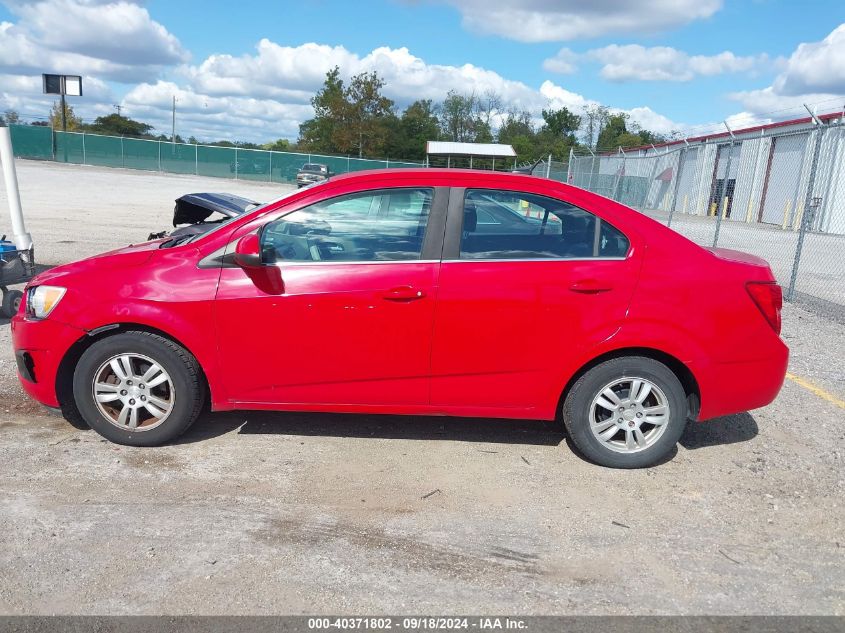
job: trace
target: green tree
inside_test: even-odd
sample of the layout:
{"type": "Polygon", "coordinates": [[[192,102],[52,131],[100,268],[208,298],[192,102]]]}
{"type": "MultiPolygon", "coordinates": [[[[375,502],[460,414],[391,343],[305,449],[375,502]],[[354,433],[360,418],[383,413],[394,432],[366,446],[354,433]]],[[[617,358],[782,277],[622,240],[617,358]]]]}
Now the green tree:
{"type": "Polygon", "coordinates": [[[261,145],[261,149],[272,151],[291,151],[291,144],[289,140],[285,139],[279,139],[275,141],[261,145]]]}
{"type": "Polygon", "coordinates": [[[359,157],[368,156],[383,156],[386,150],[389,130],[393,113],[394,102],[380,93],[385,84],[376,72],[358,74],[352,78],[344,94],[342,125],[335,128],[334,135],[335,144],[342,153],[357,153],[359,157]]]}
{"type": "Polygon", "coordinates": [[[297,145],[309,151],[328,153],[338,151],[335,145],[335,129],[342,124],[346,106],[344,82],[340,77],[340,69],[336,67],[327,73],[326,78],[322,87],[311,100],[314,111],[314,117],[300,124],[300,137],[297,145]]]}
{"type": "Polygon", "coordinates": [[[542,110],[542,115],[544,122],[542,131],[548,134],[552,137],[559,137],[567,139],[571,144],[575,144],[575,135],[581,127],[582,121],[582,117],[573,113],[565,107],[555,110],[551,109],[547,110],[542,110]]]}
{"type": "Polygon", "coordinates": [[[393,121],[390,130],[390,137],[387,155],[400,158],[413,159],[421,159],[425,157],[426,142],[439,139],[439,125],[434,106],[431,100],[419,100],[410,104],[404,111],[401,116],[393,121]]]}
{"type": "MultiPolygon", "coordinates": [[[[63,130],[61,101],[55,101],[50,112],[49,119],[51,127],[56,130],[63,130]]],[[[68,131],[78,130],[82,125],[82,119],[75,114],[71,105],[65,102],[65,116],[68,131]]]]}
{"type": "Polygon", "coordinates": [[[20,118],[18,112],[12,109],[7,109],[1,117],[0,115],[0,124],[4,124],[8,126],[15,125],[20,125],[20,118]]]}
{"type": "Polygon", "coordinates": [[[469,95],[463,95],[453,90],[447,93],[447,97],[437,109],[441,133],[441,137],[447,140],[459,142],[489,142],[493,141],[492,124],[492,117],[497,111],[498,97],[494,94],[490,94],[481,100],[473,93],[469,95]]]}
{"type": "Polygon", "coordinates": [[[111,135],[135,137],[148,137],[153,128],[153,126],[114,113],[109,115],[97,117],[91,125],[84,126],[85,130],[93,133],[111,135]]]}
{"type": "Polygon", "coordinates": [[[347,87],[340,77],[340,68],[336,67],[327,73],[324,84],[311,101],[314,111],[314,117],[300,124],[300,136],[298,144],[302,149],[317,152],[357,154],[361,156],[381,156],[386,152],[390,131],[394,126],[393,101],[381,94],[385,82],[374,72],[364,73],[354,76],[347,87]]]}
{"type": "Polygon", "coordinates": [[[530,113],[526,111],[519,112],[509,112],[499,129],[497,135],[497,142],[511,145],[517,153],[517,162],[524,163],[534,161],[537,157],[537,140],[530,113]]]}
{"type": "Polygon", "coordinates": [[[618,148],[624,142],[630,142],[630,136],[627,129],[627,123],[628,115],[621,112],[620,114],[610,115],[598,136],[596,147],[597,151],[610,151],[618,148]]]}
{"type": "Polygon", "coordinates": [[[609,119],[610,115],[608,108],[604,106],[592,105],[584,109],[583,118],[583,137],[584,143],[589,147],[594,149],[597,145],[597,141],[609,119]]]}

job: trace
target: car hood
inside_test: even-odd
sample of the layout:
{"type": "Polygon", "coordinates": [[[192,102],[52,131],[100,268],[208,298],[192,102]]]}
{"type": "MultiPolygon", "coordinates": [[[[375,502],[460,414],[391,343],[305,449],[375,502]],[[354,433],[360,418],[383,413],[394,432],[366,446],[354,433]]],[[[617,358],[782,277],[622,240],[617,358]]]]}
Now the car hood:
{"type": "Polygon", "coordinates": [[[84,273],[104,265],[103,260],[107,258],[110,260],[107,265],[111,268],[127,268],[141,265],[147,262],[154,253],[158,250],[163,239],[136,245],[131,245],[93,256],[89,258],[51,268],[39,274],[33,278],[29,285],[38,285],[51,284],[62,285],[62,280],[72,275],[84,273]]]}
{"type": "Polygon", "coordinates": [[[258,205],[259,203],[237,195],[225,193],[193,193],[182,196],[175,201],[173,226],[202,223],[216,211],[228,218],[235,217],[258,205]]]}

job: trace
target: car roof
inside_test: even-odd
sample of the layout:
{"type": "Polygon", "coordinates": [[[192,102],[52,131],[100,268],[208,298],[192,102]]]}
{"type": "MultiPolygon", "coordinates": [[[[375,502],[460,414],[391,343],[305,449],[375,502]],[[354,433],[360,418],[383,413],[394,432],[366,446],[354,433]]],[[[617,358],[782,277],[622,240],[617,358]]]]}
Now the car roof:
{"type": "Polygon", "coordinates": [[[510,182],[515,184],[519,182],[543,182],[550,185],[566,185],[562,183],[530,175],[499,171],[450,168],[432,168],[421,167],[417,168],[389,168],[349,172],[332,177],[334,181],[351,180],[359,179],[368,180],[375,177],[388,179],[392,178],[424,181],[429,179],[448,180],[458,183],[462,181],[475,182],[483,181],[496,182],[510,182]]]}

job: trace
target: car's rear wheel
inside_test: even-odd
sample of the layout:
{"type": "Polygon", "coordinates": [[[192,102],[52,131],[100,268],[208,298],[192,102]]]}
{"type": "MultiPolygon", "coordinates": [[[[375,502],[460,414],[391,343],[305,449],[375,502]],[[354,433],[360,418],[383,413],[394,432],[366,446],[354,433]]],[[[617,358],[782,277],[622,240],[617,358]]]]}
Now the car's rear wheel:
{"type": "Polygon", "coordinates": [[[676,375],[662,363],[649,358],[632,356],[612,359],[597,365],[581,376],[571,388],[563,405],[563,418],[569,437],[584,456],[601,465],[618,468],[637,468],[651,466],[666,458],[679,440],[686,425],[688,411],[685,392],[676,375]]]}
{"type": "Polygon", "coordinates": [[[73,385],[74,401],[79,412],[90,427],[113,442],[136,446],[156,446],[180,436],[194,421],[202,408],[205,393],[198,364],[191,354],[169,339],[148,332],[126,332],[104,338],[87,349],[80,359],[74,372],[73,385]]]}

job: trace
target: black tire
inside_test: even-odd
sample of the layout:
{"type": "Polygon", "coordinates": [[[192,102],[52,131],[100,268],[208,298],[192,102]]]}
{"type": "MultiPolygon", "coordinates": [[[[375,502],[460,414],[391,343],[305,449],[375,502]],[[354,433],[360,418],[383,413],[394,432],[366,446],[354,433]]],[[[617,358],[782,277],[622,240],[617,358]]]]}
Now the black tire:
{"type": "MultiPolygon", "coordinates": [[[[686,426],[688,415],[686,394],[677,376],[664,364],[646,357],[629,356],[612,359],[595,366],[579,378],[568,393],[562,409],[563,420],[569,437],[579,451],[590,461],[603,466],[626,469],[649,467],[662,462],[674,449],[686,426]],[[664,394],[669,406],[668,422],[665,429],[650,446],[631,453],[614,451],[596,437],[590,427],[590,417],[593,401],[605,387],[614,381],[629,377],[644,378],[658,387],[664,394]]],[[[624,425],[620,432],[624,435],[624,425]]]]}
{"type": "Polygon", "coordinates": [[[2,313],[9,318],[14,317],[17,313],[24,294],[18,290],[10,290],[2,294],[2,313]]]}
{"type": "Polygon", "coordinates": [[[189,352],[169,339],[147,332],[131,331],[106,337],[98,341],[85,351],[76,366],[73,378],[73,393],[75,406],[81,416],[93,430],[114,443],[133,446],[157,446],[173,440],[185,432],[199,415],[205,401],[205,390],[198,363],[189,352]],[[99,367],[118,354],[139,354],[153,360],[169,374],[175,396],[172,411],[161,424],[147,430],[116,426],[99,409],[94,400],[92,385],[99,367]]]}

